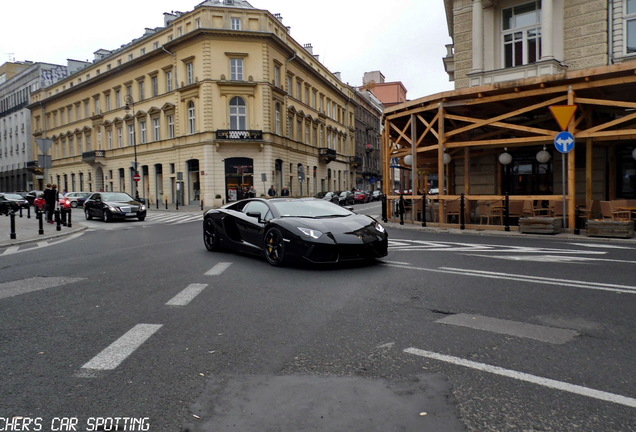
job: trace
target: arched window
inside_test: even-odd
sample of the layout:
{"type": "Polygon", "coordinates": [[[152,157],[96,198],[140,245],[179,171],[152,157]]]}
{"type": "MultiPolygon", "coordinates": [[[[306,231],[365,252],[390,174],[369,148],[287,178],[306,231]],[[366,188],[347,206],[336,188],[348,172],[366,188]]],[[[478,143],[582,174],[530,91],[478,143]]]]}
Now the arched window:
{"type": "Polygon", "coordinates": [[[244,100],[240,97],[233,97],[230,101],[230,130],[247,130],[246,119],[246,104],[244,100]]]}
{"type": "Polygon", "coordinates": [[[196,133],[195,111],[195,106],[193,101],[188,102],[188,115],[189,129],[189,133],[192,134],[196,133]]]}

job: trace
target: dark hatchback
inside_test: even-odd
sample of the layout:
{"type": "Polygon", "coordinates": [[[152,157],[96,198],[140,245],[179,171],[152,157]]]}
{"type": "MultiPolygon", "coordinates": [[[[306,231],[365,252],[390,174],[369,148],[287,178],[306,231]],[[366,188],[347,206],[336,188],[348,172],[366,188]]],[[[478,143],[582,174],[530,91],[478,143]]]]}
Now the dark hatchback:
{"type": "Polygon", "coordinates": [[[14,201],[7,198],[5,198],[4,194],[0,193],[0,214],[8,215],[12,210],[14,212],[19,210],[19,204],[18,204],[14,201]]]}
{"type": "Polygon", "coordinates": [[[94,217],[102,220],[106,223],[116,219],[137,219],[142,222],[146,216],[146,206],[142,203],[136,200],[126,193],[122,192],[98,192],[90,195],[84,203],[84,211],[86,219],[89,220],[94,217]]]}

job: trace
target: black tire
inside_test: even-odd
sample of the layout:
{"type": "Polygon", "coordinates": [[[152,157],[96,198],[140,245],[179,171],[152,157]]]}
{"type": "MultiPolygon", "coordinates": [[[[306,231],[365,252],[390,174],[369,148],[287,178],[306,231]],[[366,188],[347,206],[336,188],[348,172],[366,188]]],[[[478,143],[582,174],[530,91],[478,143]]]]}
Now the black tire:
{"type": "Polygon", "coordinates": [[[76,201],[72,201],[71,203],[71,207],[73,208],[77,208],[78,207],[78,203],[76,201]]]}
{"type": "Polygon", "coordinates": [[[141,222],[145,220],[145,216],[142,216],[138,217],[138,220],[141,222]]]}
{"type": "Polygon", "coordinates": [[[88,209],[84,209],[84,212],[86,220],[91,220],[92,218],[93,217],[89,214],[89,210],[88,209]]]}
{"type": "Polygon", "coordinates": [[[102,217],[103,222],[108,223],[112,221],[112,217],[108,211],[107,210],[103,210],[102,217]]]}
{"type": "Polygon", "coordinates": [[[270,228],[265,235],[265,255],[268,262],[274,266],[282,266],[286,264],[287,260],[285,253],[285,245],[282,233],[276,228],[270,228]]]}
{"type": "Polygon", "coordinates": [[[217,251],[219,248],[219,243],[218,234],[212,218],[207,217],[204,221],[203,228],[203,239],[205,247],[209,251],[217,251]]]}

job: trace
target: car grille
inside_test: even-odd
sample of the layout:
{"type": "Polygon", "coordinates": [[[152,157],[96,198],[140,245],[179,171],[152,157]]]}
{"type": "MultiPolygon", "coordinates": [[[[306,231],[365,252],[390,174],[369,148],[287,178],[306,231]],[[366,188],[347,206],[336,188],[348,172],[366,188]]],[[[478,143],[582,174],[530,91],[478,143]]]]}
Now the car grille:
{"type": "Polygon", "coordinates": [[[127,206],[123,207],[120,207],[120,210],[125,213],[137,212],[139,209],[139,207],[137,206],[127,206]]]}
{"type": "Polygon", "coordinates": [[[341,261],[360,260],[383,257],[387,255],[388,242],[377,241],[372,243],[353,245],[312,245],[307,251],[306,258],[314,262],[334,262],[341,261]]]}

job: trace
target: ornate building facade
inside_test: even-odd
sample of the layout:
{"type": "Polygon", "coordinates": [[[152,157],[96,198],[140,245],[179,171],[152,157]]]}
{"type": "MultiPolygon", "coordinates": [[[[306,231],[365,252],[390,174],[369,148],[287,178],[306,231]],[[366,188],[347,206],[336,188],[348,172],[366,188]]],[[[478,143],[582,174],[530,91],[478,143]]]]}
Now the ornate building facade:
{"type": "Polygon", "coordinates": [[[31,103],[34,137],[52,141],[52,168],[47,172],[46,181],[58,184],[61,190],[120,190],[146,199],[151,203],[169,203],[215,205],[241,198],[244,189],[252,185],[263,195],[272,184],[279,192],[284,185],[295,195],[312,195],[318,191],[350,188],[356,183],[351,157],[355,155],[355,103],[352,89],[320,63],[309,47],[295,41],[279,15],[253,8],[246,0],[206,0],[189,12],[165,14],[165,26],[147,30],[144,35],[114,51],[98,50],[94,61],[78,73],[33,94],[31,103]]]}

